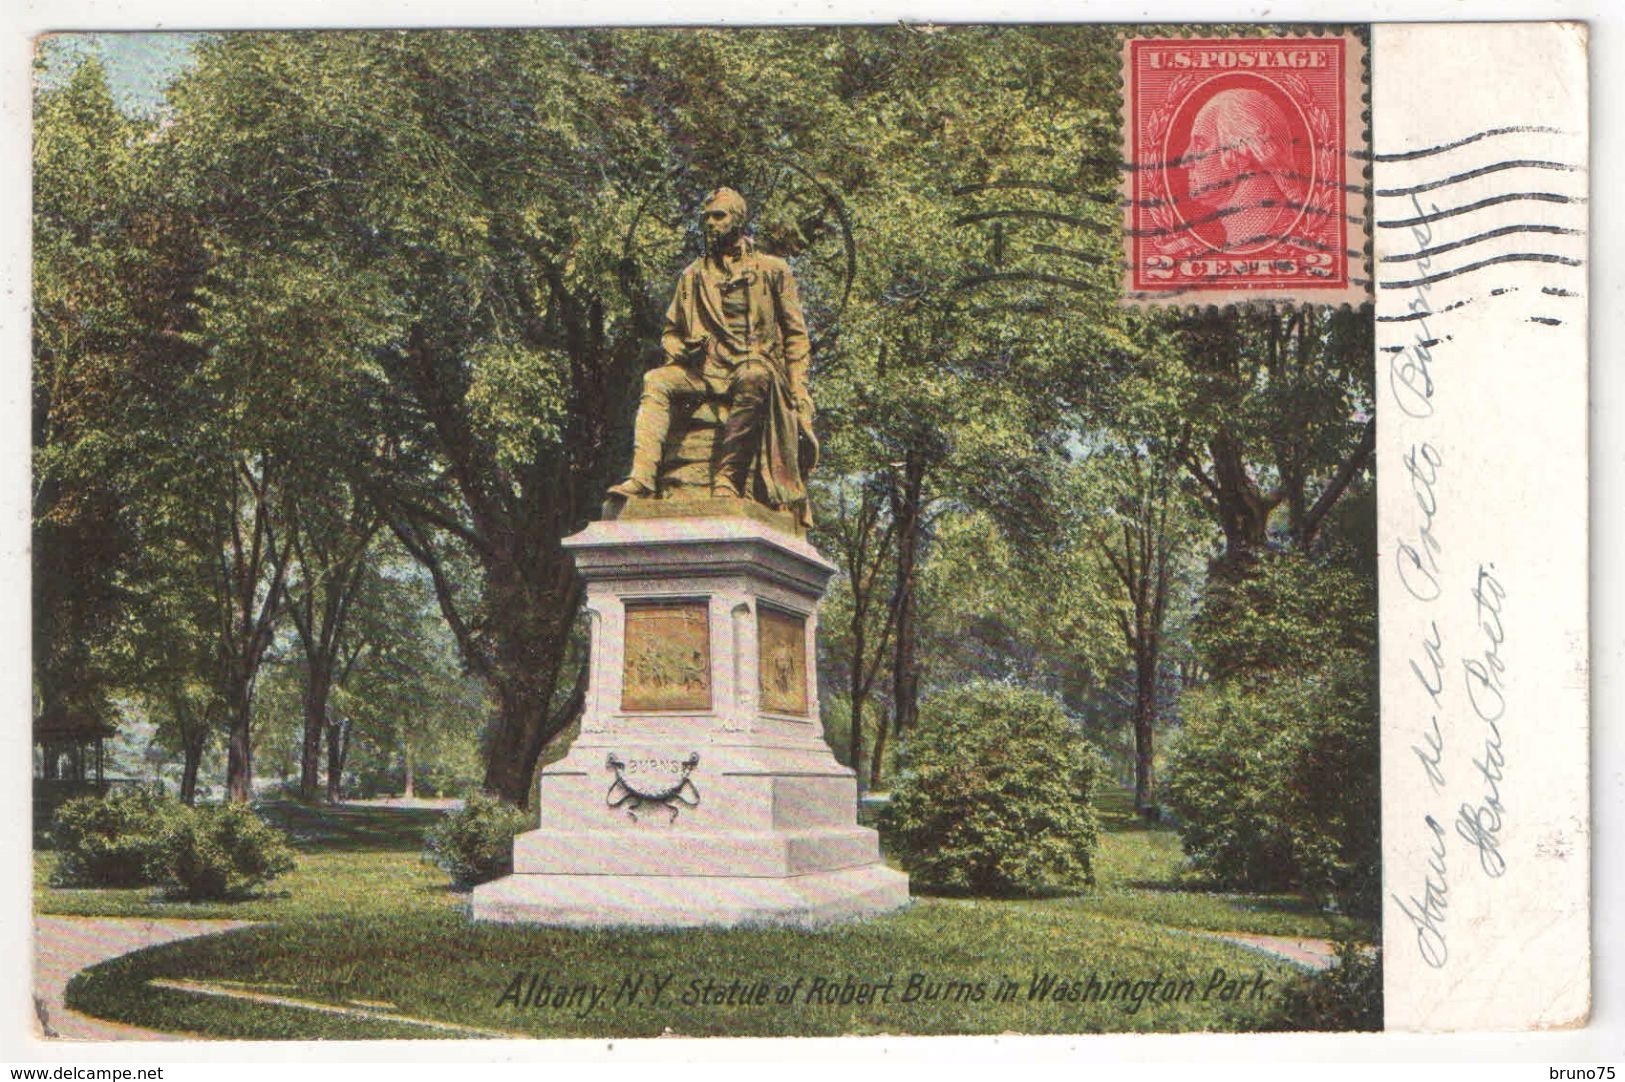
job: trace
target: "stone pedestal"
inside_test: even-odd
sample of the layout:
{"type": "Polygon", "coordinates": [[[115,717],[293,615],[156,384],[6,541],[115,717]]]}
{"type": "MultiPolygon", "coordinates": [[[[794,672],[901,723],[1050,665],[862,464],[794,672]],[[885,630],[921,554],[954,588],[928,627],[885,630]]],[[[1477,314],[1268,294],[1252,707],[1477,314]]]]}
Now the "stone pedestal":
{"type": "Polygon", "coordinates": [[[621,519],[595,523],[566,541],[587,584],[592,634],[591,673],[580,734],[563,760],[543,769],[539,781],[540,829],[515,838],[515,874],[474,889],[473,914],[477,919],[575,925],[722,925],[751,922],[811,925],[888,910],[908,902],[907,877],[881,863],[876,832],[856,825],[856,777],[836,761],[822,738],[816,679],[816,610],[833,567],[795,533],[789,520],[746,501],[701,499],[691,501],[634,501],[621,519]]]}

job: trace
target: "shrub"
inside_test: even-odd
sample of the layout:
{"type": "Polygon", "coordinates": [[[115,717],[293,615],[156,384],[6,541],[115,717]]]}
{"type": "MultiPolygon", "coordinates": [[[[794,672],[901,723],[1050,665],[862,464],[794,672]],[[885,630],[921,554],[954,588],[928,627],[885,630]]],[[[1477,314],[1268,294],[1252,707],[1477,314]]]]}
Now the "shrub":
{"type": "Polygon", "coordinates": [[[165,872],[166,839],[175,822],[187,812],[186,807],[163,793],[160,787],[117,788],[104,796],[84,796],[67,801],[56,811],[51,829],[53,843],[60,856],[52,881],[59,885],[120,887],[157,883],[165,872]]]}
{"type": "Polygon", "coordinates": [[[265,882],[293,870],[297,863],[283,833],[260,819],[250,808],[243,804],[229,803],[197,808],[178,820],[168,839],[166,871],[178,895],[193,900],[229,898],[242,895],[265,882]]]}
{"type": "Polygon", "coordinates": [[[1263,554],[1253,565],[1210,584],[1194,643],[1212,682],[1180,695],[1181,730],[1170,740],[1162,794],[1179,821],[1182,842],[1194,868],[1231,889],[1299,890],[1365,917],[1380,910],[1380,811],[1374,567],[1361,546],[1329,542],[1322,551],[1263,554]]]}
{"type": "Polygon", "coordinates": [[[1384,1027],[1381,954],[1377,948],[1344,941],[1337,944],[1337,962],[1329,969],[1299,976],[1284,988],[1275,1008],[1261,1028],[1283,1031],[1379,1031],[1384,1027]]]}
{"type": "Polygon", "coordinates": [[[504,876],[512,871],[513,836],[529,827],[529,818],[524,811],[493,796],[477,794],[470,797],[461,808],[447,814],[425,834],[426,854],[430,860],[449,874],[457,886],[468,887],[504,876]]]}
{"type": "Polygon", "coordinates": [[[1164,788],[1166,802],[1179,819],[1183,847],[1195,868],[1223,885],[1239,889],[1302,890],[1360,915],[1375,913],[1380,895],[1378,745],[1368,671],[1353,657],[1346,666],[1333,666],[1266,684],[1234,681],[1189,692],[1181,700],[1185,723],[1170,745],[1164,788]]]}
{"type": "Polygon", "coordinates": [[[1080,886],[1092,882],[1092,858],[1099,836],[1091,792],[1102,767],[1098,756],[1052,698],[1035,691],[979,682],[927,700],[904,751],[906,765],[879,820],[904,866],[920,883],[978,893],[1004,894],[1080,886]]]}

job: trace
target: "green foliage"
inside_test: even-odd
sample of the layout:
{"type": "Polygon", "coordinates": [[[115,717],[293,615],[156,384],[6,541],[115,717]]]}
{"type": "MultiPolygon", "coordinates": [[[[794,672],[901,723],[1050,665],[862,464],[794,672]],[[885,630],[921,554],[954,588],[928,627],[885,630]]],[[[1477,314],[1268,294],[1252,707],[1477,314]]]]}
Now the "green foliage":
{"type": "Polygon", "coordinates": [[[460,904],[458,896],[445,889],[444,875],[421,859],[424,832],[442,817],[441,811],[419,807],[308,804],[292,801],[256,802],[255,812],[287,835],[298,859],[297,867],[275,881],[276,889],[237,899],[207,902],[183,901],[163,889],[94,890],[47,887],[59,855],[51,851],[36,853],[35,905],[38,912],[80,916],[162,918],[181,915],[195,919],[217,918],[262,921],[324,923],[387,910],[408,916],[460,904]]]}
{"type": "Polygon", "coordinates": [[[245,804],[228,803],[196,807],[175,821],[166,840],[165,872],[178,896],[190,900],[219,900],[244,896],[263,883],[292,871],[297,862],[284,834],[267,823],[245,804]]]}
{"type": "Polygon", "coordinates": [[[469,887],[498,878],[512,871],[514,836],[532,825],[529,816],[521,809],[490,795],[474,794],[458,809],[447,814],[425,834],[425,851],[430,860],[448,873],[458,887],[469,887]]]}
{"type": "Polygon", "coordinates": [[[166,883],[178,897],[197,900],[241,897],[266,881],[293,870],[296,861],[282,832],[260,820],[246,805],[234,804],[189,807],[167,796],[157,787],[118,788],[105,797],[82,797],[69,802],[56,812],[52,835],[60,857],[51,879],[59,884],[114,887],[166,883]]]}
{"type": "Polygon", "coordinates": [[[334,708],[350,721],[355,757],[347,761],[365,790],[369,774],[383,792],[402,793],[409,767],[415,786],[459,795],[476,787],[480,779],[479,744],[484,723],[494,714],[487,685],[459,667],[454,638],[437,612],[422,577],[398,565],[374,584],[354,617],[356,638],[369,644],[334,693],[334,708]]]}
{"type": "Polygon", "coordinates": [[[293,465],[307,472],[366,479],[367,499],[390,520],[393,534],[435,578],[437,599],[467,671],[490,685],[504,717],[489,739],[484,783],[517,802],[528,792],[535,751],[574,716],[568,660],[582,594],[558,541],[597,513],[665,302],[648,283],[667,288],[682,255],[682,234],[663,225],[674,217],[668,144],[622,73],[603,70],[571,35],[472,31],[423,33],[235,34],[209,38],[172,93],[174,163],[211,225],[209,274],[199,297],[196,343],[210,355],[210,373],[240,392],[273,447],[297,440],[293,465]]]}
{"type": "Polygon", "coordinates": [[[925,701],[918,731],[908,734],[905,769],[881,818],[881,827],[899,853],[905,868],[922,884],[988,895],[1082,886],[1092,881],[1092,860],[1099,838],[1092,798],[1095,781],[1103,767],[1053,698],[1028,690],[978,681],[925,701]]]}
{"type": "Polygon", "coordinates": [[[1368,659],[1375,647],[1375,571],[1351,562],[1348,552],[1340,549],[1321,554],[1286,553],[1269,555],[1237,580],[1217,578],[1210,582],[1203,609],[1197,617],[1194,635],[1203,666],[1214,680],[1304,673],[1348,653],[1368,659]]]}
{"type": "Polygon", "coordinates": [[[1226,536],[1226,561],[1242,562],[1282,539],[1303,551],[1311,547],[1321,526],[1322,497],[1338,498],[1333,477],[1352,465],[1358,475],[1374,447],[1371,310],[1318,311],[1311,309],[1254,310],[1230,308],[1199,313],[1163,313],[1148,329],[1159,338],[1155,348],[1146,348],[1124,386],[1139,403],[1129,414],[1129,430],[1161,435],[1195,451],[1186,463],[1226,536]]]}
{"type": "Polygon", "coordinates": [[[839,693],[820,697],[820,719],[822,723],[824,740],[837,760],[842,765],[858,769],[850,760],[851,707],[849,699],[839,693]]]}
{"type": "Polygon", "coordinates": [[[35,714],[54,721],[88,725],[112,719],[111,701],[122,674],[117,635],[126,601],[120,584],[136,559],[136,540],[124,490],[130,415],[125,399],[128,382],[158,338],[155,298],[162,298],[165,261],[153,240],[153,207],[135,158],[144,132],[117,112],[100,63],[49,50],[34,104],[32,297],[33,635],[35,714]]]}
{"type": "Polygon", "coordinates": [[[83,796],[66,802],[56,811],[51,828],[52,842],[60,857],[51,880],[60,885],[119,887],[160,882],[165,874],[169,840],[174,828],[189,810],[156,787],[141,786],[115,789],[105,796],[83,796]]]}
{"type": "Polygon", "coordinates": [[[1284,1031],[1381,1031],[1384,1025],[1381,952],[1379,948],[1345,940],[1338,943],[1336,964],[1326,970],[1300,975],[1285,986],[1272,1015],[1265,1020],[1261,1028],[1284,1031]]]}
{"type": "Polygon", "coordinates": [[[1000,530],[994,516],[983,510],[943,517],[934,532],[930,553],[920,574],[922,652],[929,667],[942,674],[969,674],[1055,690],[1069,706],[1087,696],[1121,660],[1107,582],[1085,536],[1064,536],[1047,545],[1000,530]]]}
{"type": "Polygon", "coordinates": [[[1247,889],[1298,889],[1359,914],[1374,912],[1379,900],[1379,801],[1374,644],[1374,604],[1369,583],[1327,558],[1284,554],[1264,561],[1249,578],[1231,588],[1225,621],[1210,619],[1201,643],[1225,677],[1187,692],[1181,699],[1184,727],[1173,742],[1165,781],[1168,803],[1180,820],[1184,845],[1194,867],[1226,885],[1247,889]]]}
{"type": "MultiPolygon", "coordinates": [[[[1024,977],[1036,965],[1061,971],[1080,958],[1099,960],[1099,971],[1139,980],[1145,969],[1202,977],[1217,967],[1250,973],[1262,963],[1278,988],[1293,976],[1289,968],[1248,950],[1175,929],[1337,938],[1342,926],[1300,899],[1194,890],[1181,879],[1178,838],[1169,830],[1144,826],[1123,792],[1101,793],[1102,840],[1094,864],[1100,885],[1082,895],[990,901],[920,897],[899,913],[815,933],[779,928],[601,933],[468,923],[465,897],[444,888],[444,876],[418,859],[424,833],[441,816],[421,808],[268,804],[259,811],[291,834],[302,859],[273,894],[229,903],[179,903],[151,890],[62,890],[35,883],[36,912],[93,916],[238,918],[263,922],[257,927],[176,944],[105,963],[79,979],[70,995],[76,1010],[154,1028],[226,1036],[403,1036],[394,1024],[164,991],[147,983],[151,977],[281,984],[290,996],[339,1005],[353,999],[388,1000],[404,1015],[547,1036],[682,1032],[841,1033],[864,1032],[1058,1032],[1259,1028],[1259,1011],[1195,1003],[1126,1009],[1123,1004],[935,1003],[931,1012],[898,1003],[876,1016],[875,1005],[673,1015],[668,1005],[594,1013],[581,1021],[568,1012],[493,1010],[497,994],[512,978],[515,957],[545,957],[584,980],[604,979],[631,954],[674,968],[699,956],[718,971],[773,977],[794,956],[808,972],[881,976],[917,972],[972,979],[1005,971],[1024,977]],[[458,995],[458,988],[492,986],[490,997],[458,995]]],[[[56,855],[42,852],[34,859],[43,873],[56,855]]]]}

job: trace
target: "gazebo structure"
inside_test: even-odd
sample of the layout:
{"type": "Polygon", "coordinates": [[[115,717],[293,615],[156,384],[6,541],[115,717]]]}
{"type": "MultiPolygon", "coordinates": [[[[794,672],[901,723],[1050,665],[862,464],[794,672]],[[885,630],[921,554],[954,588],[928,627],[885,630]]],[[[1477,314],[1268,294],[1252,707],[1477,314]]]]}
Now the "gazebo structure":
{"type": "Polygon", "coordinates": [[[36,821],[47,819],[56,806],[71,797],[106,791],[105,765],[106,757],[105,742],[117,730],[103,718],[59,709],[43,711],[33,721],[34,767],[33,797],[36,821]]]}

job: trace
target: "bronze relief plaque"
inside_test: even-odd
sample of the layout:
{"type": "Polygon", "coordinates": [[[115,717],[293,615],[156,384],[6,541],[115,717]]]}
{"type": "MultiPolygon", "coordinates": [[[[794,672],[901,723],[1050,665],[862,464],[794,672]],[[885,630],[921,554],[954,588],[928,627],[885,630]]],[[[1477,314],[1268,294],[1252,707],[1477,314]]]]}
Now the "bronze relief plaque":
{"type": "Polygon", "coordinates": [[[760,702],[763,710],[802,715],[808,714],[806,659],[806,627],[805,618],[758,605],[760,702]]]}
{"type": "Polygon", "coordinates": [[[710,706],[710,640],[707,602],[703,601],[628,603],[625,612],[624,657],[622,711],[709,710],[710,706]]]}

